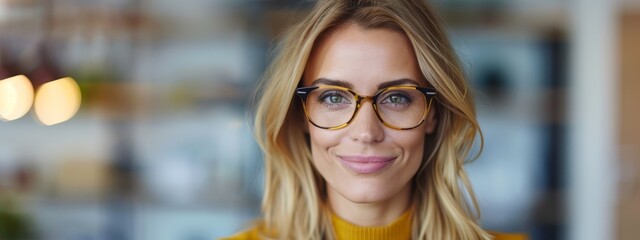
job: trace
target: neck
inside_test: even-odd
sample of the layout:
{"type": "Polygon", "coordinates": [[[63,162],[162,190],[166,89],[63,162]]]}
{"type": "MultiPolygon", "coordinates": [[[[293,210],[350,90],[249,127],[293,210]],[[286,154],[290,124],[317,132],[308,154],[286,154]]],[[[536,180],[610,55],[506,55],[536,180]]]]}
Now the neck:
{"type": "Polygon", "coordinates": [[[355,202],[346,198],[330,187],[327,189],[329,206],[336,215],[342,219],[353,224],[361,226],[383,226],[391,223],[402,215],[410,207],[411,191],[411,184],[405,184],[407,185],[391,198],[385,200],[373,202],[355,202]]]}

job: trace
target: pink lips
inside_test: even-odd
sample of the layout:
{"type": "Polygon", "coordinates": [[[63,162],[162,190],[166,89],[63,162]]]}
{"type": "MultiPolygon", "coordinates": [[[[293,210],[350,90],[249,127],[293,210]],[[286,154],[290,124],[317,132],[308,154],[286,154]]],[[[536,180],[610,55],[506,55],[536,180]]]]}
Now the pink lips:
{"type": "Polygon", "coordinates": [[[370,156],[369,156],[338,156],[338,157],[343,165],[344,166],[353,171],[360,174],[369,174],[377,172],[382,170],[386,167],[393,163],[395,157],[370,156]]]}

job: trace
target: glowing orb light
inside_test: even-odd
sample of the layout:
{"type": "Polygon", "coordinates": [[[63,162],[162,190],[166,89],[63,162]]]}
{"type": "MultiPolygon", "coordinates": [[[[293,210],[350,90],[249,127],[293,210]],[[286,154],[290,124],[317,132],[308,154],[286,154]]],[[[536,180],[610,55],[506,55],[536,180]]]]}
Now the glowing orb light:
{"type": "Polygon", "coordinates": [[[69,77],[66,77],[42,84],[36,92],[34,106],[36,117],[41,123],[48,126],[60,123],[68,120],[74,116],[79,109],[81,102],[81,94],[79,86],[75,81],[75,80],[69,77]]]}
{"type": "Polygon", "coordinates": [[[20,118],[28,112],[34,100],[34,92],[33,87],[29,79],[23,75],[19,75],[0,80],[0,120],[5,121],[11,121],[20,118]]]}

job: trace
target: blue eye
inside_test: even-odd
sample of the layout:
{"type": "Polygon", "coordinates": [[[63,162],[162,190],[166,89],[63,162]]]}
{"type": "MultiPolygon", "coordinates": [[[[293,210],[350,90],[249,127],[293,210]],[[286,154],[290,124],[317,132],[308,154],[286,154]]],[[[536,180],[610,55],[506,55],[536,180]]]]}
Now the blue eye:
{"type": "Polygon", "coordinates": [[[332,91],[327,91],[321,94],[320,95],[317,100],[325,104],[350,104],[350,99],[346,96],[347,94],[341,91],[331,90],[332,91]]]}
{"type": "Polygon", "coordinates": [[[406,94],[399,92],[392,92],[394,93],[387,94],[380,103],[383,104],[387,104],[400,105],[409,104],[412,102],[412,98],[407,94],[406,94]]]}
{"type": "Polygon", "coordinates": [[[395,95],[391,95],[393,96],[389,96],[388,99],[390,103],[394,103],[399,104],[405,103],[409,100],[403,96],[395,95]]]}
{"type": "Polygon", "coordinates": [[[326,100],[327,98],[330,103],[338,103],[342,102],[343,98],[342,96],[332,95],[331,96],[327,96],[326,98],[326,100]]]}

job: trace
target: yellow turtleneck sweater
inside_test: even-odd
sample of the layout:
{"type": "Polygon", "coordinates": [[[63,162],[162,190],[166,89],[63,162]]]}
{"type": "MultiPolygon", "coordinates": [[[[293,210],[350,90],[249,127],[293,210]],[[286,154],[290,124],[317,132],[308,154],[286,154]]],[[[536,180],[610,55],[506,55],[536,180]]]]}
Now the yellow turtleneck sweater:
{"type": "MultiPolygon", "coordinates": [[[[336,215],[332,213],[332,222],[335,233],[338,240],[355,240],[359,239],[366,240],[405,239],[411,239],[411,211],[408,211],[401,216],[389,225],[377,227],[364,227],[355,225],[340,218],[336,215]]],[[[225,240],[260,240],[260,227],[255,227],[240,233],[228,238],[222,238],[225,240]]],[[[495,237],[494,240],[524,240],[528,238],[525,235],[515,234],[508,234],[489,232],[495,237]]]]}
{"type": "Polygon", "coordinates": [[[340,218],[336,215],[332,213],[332,223],[336,235],[336,239],[360,239],[375,240],[396,239],[400,240],[407,239],[411,239],[411,211],[406,211],[405,213],[389,225],[376,227],[364,227],[355,225],[340,218]]]}

